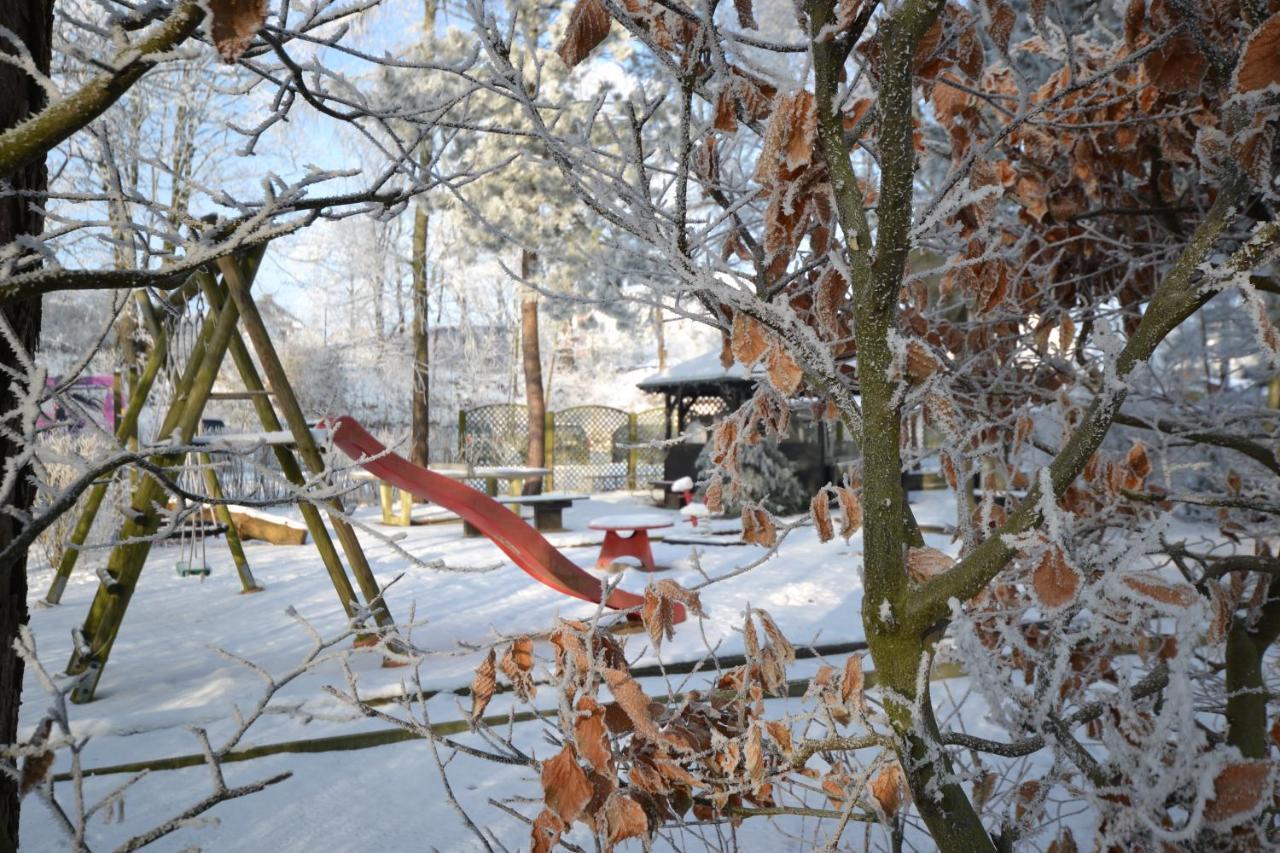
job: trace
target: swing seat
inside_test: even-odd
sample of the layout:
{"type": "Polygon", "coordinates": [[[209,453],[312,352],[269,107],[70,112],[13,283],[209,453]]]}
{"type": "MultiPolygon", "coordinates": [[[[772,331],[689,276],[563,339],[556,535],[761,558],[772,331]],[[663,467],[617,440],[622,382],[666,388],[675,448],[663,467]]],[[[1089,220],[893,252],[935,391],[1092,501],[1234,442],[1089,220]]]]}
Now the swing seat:
{"type": "Polygon", "coordinates": [[[207,577],[211,575],[211,569],[205,564],[195,565],[185,561],[179,561],[176,566],[176,572],[179,577],[189,577],[194,576],[207,577]]]}

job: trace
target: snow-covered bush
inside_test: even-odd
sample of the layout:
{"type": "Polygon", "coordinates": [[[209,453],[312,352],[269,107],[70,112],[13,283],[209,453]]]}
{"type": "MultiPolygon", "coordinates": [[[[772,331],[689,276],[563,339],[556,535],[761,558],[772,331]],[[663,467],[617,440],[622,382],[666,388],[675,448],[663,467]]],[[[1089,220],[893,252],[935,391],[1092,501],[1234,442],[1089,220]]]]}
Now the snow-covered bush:
{"type": "MultiPolygon", "coordinates": [[[[790,515],[807,509],[810,499],[802,487],[789,461],[775,443],[760,442],[742,448],[735,471],[722,477],[724,499],[721,504],[724,512],[730,515],[738,514],[744,504],[759,504],[777,515],[790,515]]],[[[700,481],[708,478],[718,469],[714,462],[714,445],[709,441],[699,453],[695,465],[700,481]]]]}

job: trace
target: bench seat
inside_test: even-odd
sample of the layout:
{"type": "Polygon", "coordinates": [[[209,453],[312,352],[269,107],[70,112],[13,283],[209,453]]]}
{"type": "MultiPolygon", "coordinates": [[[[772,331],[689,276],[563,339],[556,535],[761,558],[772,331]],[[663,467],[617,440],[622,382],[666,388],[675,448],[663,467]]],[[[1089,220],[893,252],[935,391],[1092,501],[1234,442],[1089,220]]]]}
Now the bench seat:
{"type": "MultiPolygon", "coordinates": [[[[506,496],[494,498],[500,503],[513,507],[518,511],[519,506],[531,506],[534,514],[534,525],[537,530],[547,532],[556,532],[564,530],[562,513],[564,509],[570,508],[575,501],[588,499],[588,495],[560,493],[544,493],[535,495],[506,496]]],[[[480,532],[469,524],[464,522],[464,535],[471,537],[481,536],[480,532]]]]}

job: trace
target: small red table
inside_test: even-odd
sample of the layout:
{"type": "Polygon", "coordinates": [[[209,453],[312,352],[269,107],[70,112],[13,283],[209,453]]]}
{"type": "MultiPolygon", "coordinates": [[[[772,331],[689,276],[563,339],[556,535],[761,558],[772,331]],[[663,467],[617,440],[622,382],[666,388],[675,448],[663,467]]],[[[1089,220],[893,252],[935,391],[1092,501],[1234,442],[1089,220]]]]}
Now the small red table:
{"type": "Polygon", "coordinates": [[[648,530],[674,526],[673,522],[665,516],[650,514],[604,516],[593,520],[587,525],[591,529],[605,531],[605,536],[595,568],[607,568],[616,557],[627,556],[638,558],[646,571],[653,572],[656,568],[651,550],[648,530]],[[630,532],[629,536],[622,536],[619,532],[630,532]]]}

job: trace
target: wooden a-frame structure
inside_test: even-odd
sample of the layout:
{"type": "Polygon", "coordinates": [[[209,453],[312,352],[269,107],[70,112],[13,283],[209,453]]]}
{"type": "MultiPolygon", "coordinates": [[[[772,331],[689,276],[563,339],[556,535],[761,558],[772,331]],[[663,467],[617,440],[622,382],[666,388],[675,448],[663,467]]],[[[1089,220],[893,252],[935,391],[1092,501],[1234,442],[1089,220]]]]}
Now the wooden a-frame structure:
{"type": "MultiPolygon", "coordinates": [[[[272,448],[284,476],[297,487],[306,484],[302,465],[315,477],[324,474],[325,463],[249,289],[266,250],[264,245],[239,254],[217,260],[217,276],[210,268],[197,271],[168,298],[178,307],[200,292],[209,307],[156,436],[189,446],[196,432],[228,350],[265,432],[282,432],[286,426],[293,439],[292,447],[274,443],[272,448]],[[272,391],[270,395],[241,333],[242,324],[272,391]]],[[[91,702],[166,509],[167,497],[161,481],[144,472],[135,481],[125,520],[100,577],[101,581],[82,628],[75,633],[75,646],[66,672],[80,677],[70,696],[74,703],[91,702]]],[[[336,497],[324,501],[329,521],[365,603],[380,629],[394,625],[353,527],[345,520],[342,502],[336,497]]],[[[134,438],[142,408],[165,362],[169,343],[150,296],[140,290],[136,295],[155,343],[116,430],[121,443],[134,438]]],[[[318,507],[305,501],[298,503],[305,523],[347,616],[356,617],[361,605],[318,507]]],[[[108,488],[103,482],[90,490],[47,599],[57,603],[108,488]]],[[[214,504],[220,521],[228,527],[228,540],[245,592],[258,590],[224,505],[214,504]]],[[[148,461],[163,470],[182,466],[184,454],[157,454],[148,461]]],[[[221,491],[211,468],[204,464],[206,488],[215,499],[221,491]]]]}

